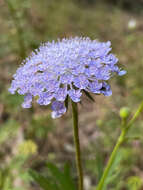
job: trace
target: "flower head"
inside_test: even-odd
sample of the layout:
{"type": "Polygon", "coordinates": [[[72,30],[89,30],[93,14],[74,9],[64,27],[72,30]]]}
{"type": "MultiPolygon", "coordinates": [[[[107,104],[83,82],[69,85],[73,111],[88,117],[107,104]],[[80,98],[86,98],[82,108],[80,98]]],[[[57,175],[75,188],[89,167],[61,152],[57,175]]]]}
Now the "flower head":
{"type": "Polygon", "coordinates": [[[66,112],[65,101],[66,97],[69,96],[73,102],[80,102],[82,94],[85,91],[96,94],[103,94],[106,96],[110,96],[112,93],[110,86],[107,82],[113,74],[111,73],[116,73],[119,75],[125,74],[125,71],[121,71],[117,65],[118,60],[113,54],[109,53],[111,50],[111,42],[102,43],[95,40],[91,40],[90,38],[75,37],[75,38],[64,39],[60,40],[46,43],[41,45],[38,50],[35,50],[30,57],[25,60],[22,65],[17,71],[12,82],[11,87],[9,90],[13,95],[16,91],[20,94],[25,95],[23,104],[21,105],[25,108],[31,107],[33,97],[38,96],[37,103],[41,105],[45,105],[52,104],[52,117],[59,117],[66,112]]]}

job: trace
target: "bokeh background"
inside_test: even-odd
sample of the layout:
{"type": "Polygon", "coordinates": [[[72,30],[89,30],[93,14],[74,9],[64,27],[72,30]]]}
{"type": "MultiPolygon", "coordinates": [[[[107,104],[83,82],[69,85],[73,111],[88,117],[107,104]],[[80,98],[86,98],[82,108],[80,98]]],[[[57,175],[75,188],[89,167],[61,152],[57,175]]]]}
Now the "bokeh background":
{"type": "MultiPolygon", "coordinates": [[[[126,76],[122,77],[114,77],[110,82],[112,86],[113,94],[111,97],[95,96],[95,103],[90,102],[86,97],[83,97],[83,104],[79,106],[80,120],[80,133],[82,152],[82,159],[84,167],[85,183],[85,190],[94,190],[118,136],[120,132],[120,122],[119,111],[121,107],[125,106],[130,107],[133,114],[139,104],[143,99],[143,0],[40,0],[0,0],[0,190],[40,190],[40,187],[32,180],[27,171],[31,168],[39,172],[44,174],[49,172],[46,163],[51,162],[55,164],[62,170],[63,166],[67,161],[70,165],[73,178],[76,182],[76,175],[74,155],[74,150],[72,134],[72,121],[70,109],[62,118],[54,120],[50,118],[50,107],[42,107],[34,104],[32,109],[22,109],[21,104],[24,98],[19,95],[11,95],[8,91],[13,75],[23,59],[30,54],[31,51],[39,46],[43,42],[54,40],[60,38],[74,36],[85,36],[102,41],[111,40],[114,54],[119,58],[119,63],[127,72],[126,76]]],[[[118,155],[108,182],[107,190],[138,190],[143,188],[143,114],[134,125],[130,133],[131,136],[139,136],[139,139],[133,140],[123,144],[118,155]]]]}

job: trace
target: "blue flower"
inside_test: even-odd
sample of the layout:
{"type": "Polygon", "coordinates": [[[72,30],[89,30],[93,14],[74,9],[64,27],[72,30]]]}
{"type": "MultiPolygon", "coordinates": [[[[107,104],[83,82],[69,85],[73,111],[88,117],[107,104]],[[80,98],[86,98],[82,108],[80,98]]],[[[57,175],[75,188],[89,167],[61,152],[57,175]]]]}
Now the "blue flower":
{"type": "Polygon", "coordinates": [[[47,105],[51,104],[52,110],[53,110],[52,115],[53,118],[59,117],[66,112],[65,101],[68,95],[72,101],[76,102],[80,102],[82,94],[85,91],[96,94],[102,94],[109,97],[112,93],[110,86],[107,82],[111,77],[113,73],[117,73],[119,76],[123,75],[127,72],[123,70],[120,70],[117,64],[118,60],[113,54],[109,53],[111,50],[111,42],[102,43],[95,40],[91,40],[90,38],[75,37],[75,38],[64,39],[43,44],[25,60],[15,74],[9,91],[13,94],[17,91],[20,95],[25,95],[23,104],[21,105],[25,108],[30,108],[32,101],[33,97],[38,96],[37,103],[41,105],[47,105]]]}

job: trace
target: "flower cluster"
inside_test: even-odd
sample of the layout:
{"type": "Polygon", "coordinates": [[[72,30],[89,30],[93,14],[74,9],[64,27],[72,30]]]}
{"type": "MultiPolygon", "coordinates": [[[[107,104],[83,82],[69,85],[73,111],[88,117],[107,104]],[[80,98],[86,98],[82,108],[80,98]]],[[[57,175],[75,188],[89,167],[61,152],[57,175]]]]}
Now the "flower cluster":
{"type": "Polygon", "coordinates": [[[113,74],[111,73],[116,73],[120,75],[126,74],[124,70],[120,71],[119,67],[117,65],[118,60],[113,54],[109,53],[111,49],[111,42],[102,43],[95,40],[91,40],[90,38],[75,37],[75,38],[64,39],[43,44],[39,48],[39,49],[32,53],[30,57],[25,60],[22,64],[20,68],[18,68],[11,85],[9,91],[13,94],[17,91],[20,95],[25,95],[23,104],[21,105],[25,108],[30,108],[32,101],[33,97],[38,97],[37,103],[41,105],[47,105],[51,103],[52,111],[53,109],[52,116],[54,118],[59,117],[66,112],[65,99],[69,96],[72,101],[77,102],[81,101],[82,92],[85,91],[96,94],[102,94],[109,97],[112,93],[110,86],[107,82],[113,74]]]}

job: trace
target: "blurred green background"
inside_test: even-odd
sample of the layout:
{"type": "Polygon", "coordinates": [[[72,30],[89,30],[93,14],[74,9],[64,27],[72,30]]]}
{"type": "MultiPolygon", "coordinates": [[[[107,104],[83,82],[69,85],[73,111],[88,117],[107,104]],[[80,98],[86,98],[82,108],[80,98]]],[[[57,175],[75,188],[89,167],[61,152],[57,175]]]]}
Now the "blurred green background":
{"type": "MultiPolygon", "coordinates": [[[[88,101],[86,97],[82,98],[85,103],[79,107],[80,111],[80,133],[85,180],[85,190],[94,190],[113,147],[120,132],[120,122],[119,111],[121,107],[126,106],[130,107],[133,114],[139,103],[143,100],[143,0],[40,0],[0,0],[0,190],[40,190],[40,188],[29,176],[28,169],[31,168],[39,172],[47,175],[48,170],[45,166],[47,162],[51,162],[57,165],[61,170],[66,162],[70,163],[72,176],[76,180],[73,139],[72,138],[72,122],[70,108],[66,115],[59,119],[53,120],[50,115],[50,109],[47,107],[41,107],[35,104],[32,109],[22,109],[21,106],[23,99],[20,95],[11,95],[8,91],[13,75],[23,59],[30,54],[31,51],[39,46],[43,42],[54,40],[58,38],[73,36],[85,36],[102,41],[106,41],[110,40],[112,43],[113,51],[119,59],[119,63],[127,72],[126,76],[122,77],[114,77],[110,82],[112,86],[113,94],[111,97],[97,96],[94,104],[88,101]]],[[[140,140],[134,140],[123,145],[112,169],[112,173],[108,181],[107,189],[112,190],[139,190],[143,189],[143,116],[135,123],[129,135],[140,136],[140,140]]]]}

